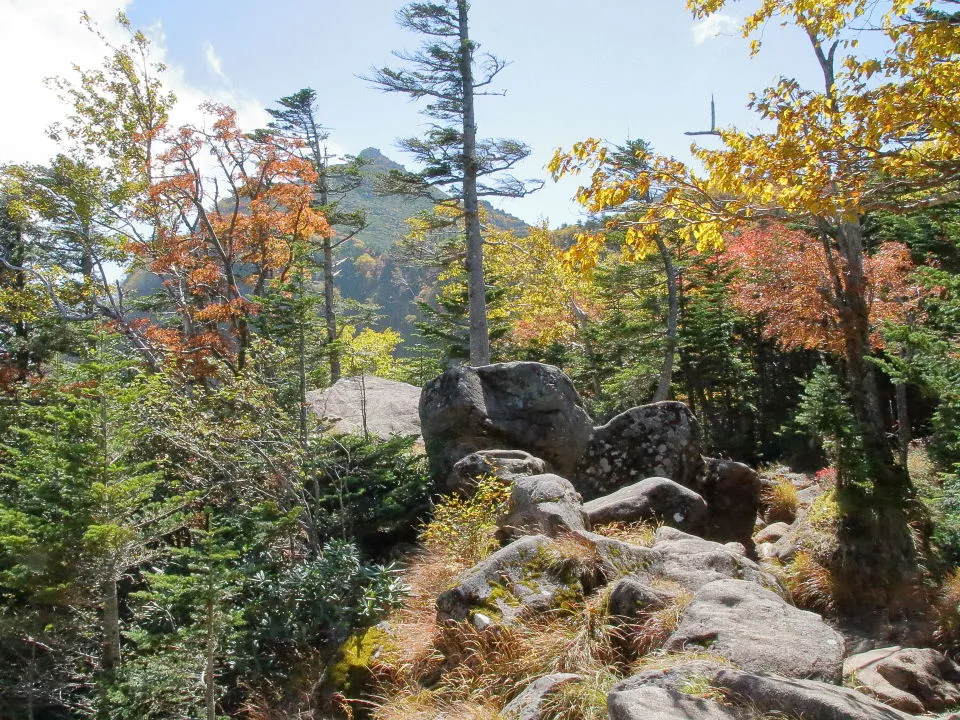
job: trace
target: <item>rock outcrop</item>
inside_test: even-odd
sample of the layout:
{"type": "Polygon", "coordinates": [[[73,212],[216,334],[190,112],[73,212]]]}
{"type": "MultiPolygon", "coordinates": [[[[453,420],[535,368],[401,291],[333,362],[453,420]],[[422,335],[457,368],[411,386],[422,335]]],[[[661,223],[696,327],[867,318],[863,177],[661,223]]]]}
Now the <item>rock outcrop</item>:
{"type": "Polygon", "coordinates": [[[595,499],[584,504],[583,508],[592,526],[615,522],[631,522],[647,520],[665,522],[681,529],[693,532],[701,531],[708,512],[707,504],[696,492],[666,478],[652,477],[622,488],[610,494],[595,499]]]}
{"type": "Polygon", "coordinates": [[[701,433],[699,423],[687,407],[680,402],[660,402],[631,409],[615,417],[604,425],[594,428],[572,480],[575,486],[588,500],[615,492],[621,488],[649,477],[664,477],[686,487],[694,488],[705,470],[700,441],[701,433]]]}
{"type": "Polygon", "coordinates": [[[729,546],[700,538],[672,528],[662,527],[655,533],[653,549],[661,559],[658,571],[661,578],[672,581],[690,591],[695,591],[707,584],[718,580],[729,579],[747,580],[785,597],[785,591],[776,577],[729,546]]]}
{"type": "MultiPolygon", "coordinates": [[[[735,461],[702,457],[697,420],[683,404],[668,402],[635,408],[594,429],[568,379],[554,367],[525,362],[451,370],[427,386],[420,403],[424,434],[433,467],[448,489],[469,496],[478,478],[493,474],[511,484],[510,509],[500,521],[499,539],[512,542],[462,574],[437,600],[438,621],[468,621],[492,643],[509,636],[509,625],[533,614],[583,612],[590,643],[603,634],[619,669],[642,655],[654,658],[654,666],[616,684],[606,698],[611,720],[756,720],[762,714],[818,720],[903,720],[960,704],[960,668],[935,650],[891,648],[843,659],[845,640],[817,614],[796,608],[772,566],[755,563],[753,529],[763,557],[787,558],[797,543],[797,530],[808,512],[802,499],[792,525],[770,509],[789,504],[768,493],[766,509],[760,505],[763,482],[752,469],[735,461]],[[663,521],[648,548],[599,533],[609,522],[663,521]],[[860,686],[856,690],[838,685],[844,675],[860,686]]],[[[565,655],[559,667],[580,673],[547,675],[530,683],[502,712],[514,720],[545,720],[544,700],[566,684],[593,680],[565,655]]],[[[778,487],[792,508],[793,488],[778,487]]],[[[809,479],[783,475],[798,488],[809,479]]],[[[800,492],[823,490],[813,482],[800,492]]],[[[446,660],[464,661],[454,652],[446,660]]],[[[625,530],[605,528],[612,536],[625,530]]]]}
{"type": "Polygon", "coordinates": [[[419,408],[421,390],[413,385],[372,376],[342,378],[327,389],[308,392],[307,399],[310,410],[319,417],[332,423],[334,432],[345,434],[362,431],[365,413],[367,430],[372,435],[386,440],[391,434],[420,435],[421,427],[419,408]]]}
{"type": "Polygon", "coordinates": [[[665,649],[676,652],[693,649],[705,650],[729,660],[742,669],[753,672],[773,672],[787,677],[839,682],[842,668],[843,638],[826,624],[819,615],[793,607],[778,595],[752,582],[733,579],[725,579],[708,583],[699,589],[686,609],[678,627],[665,643],[665,649]]]}
{"type": "Polygon", "coordinates": [[[445,479],[459,459],[479,450],[523,450],[549,463],[551,470],[568,478],[581,457],[590,437],[592,422],[569,378],[556,367],[532,362],[513,362],[476,367],[463,366],[451,369],[424,386],[419,407],[424,440],[435,477],[445,479]]]}

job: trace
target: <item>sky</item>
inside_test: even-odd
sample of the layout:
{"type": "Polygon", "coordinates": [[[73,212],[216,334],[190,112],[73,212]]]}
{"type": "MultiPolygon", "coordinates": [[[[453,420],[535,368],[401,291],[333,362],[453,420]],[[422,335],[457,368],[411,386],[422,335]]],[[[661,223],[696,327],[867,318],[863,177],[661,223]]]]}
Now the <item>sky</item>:
{"type": "MultiPolygon", "coordinates": [[[[400,65],[392,50],[416,50],[421,38],[395,24],[398,0],[0,0],[0,98],[0,162],[45,162],[58,150],[43,131],[67,111],[43,78],[73,75],[72,66],[95,68],[105,55],[104,44],[80,24],[80,12],[88,11],[111,42],[123,42],[123,33],[112,19],[120,9],[151,38],[156,58],[168,66],[164,83],[179,97],[173,122],[203,122],[198,107],[205,98],[233,105],[244,128],[262,127],[275,100],[308,86],[317,90],[321,120],[329,129],[332,146],[352,155],[373,146],[400,163],[411,162],[396,147],[396,138],[416,136],[428,126],[419,105],[400,95],[382,93],[361,78],[375,67],[400,65]]],[[[779,75],[796,77],[806,84],[816,84],[818,68],[805,38],[795,28],[766,27],[762,52],[753,59],[735,27],[752,2],[733,2],[725,13],[695,22],[679,0],[473,0],[470,12],[471,36],[485,50],[511,62],[495,85],[506,95],[478,99],[479,136],[516,138],[533,150],[516,175],[547,180],[544,189],[521,200],[494,200],[494,204],[530,223],[546,221],[555,227],[584,217],[574,200],[577,180],[550,181],[545,168],[555,150],[591,136],[619,143],[628,138],[646,139],[659,152],[687,160],[691,140],[683,131],[708,129],[711,93],[716,99],[717,125],[754,129],[758,119],[746,108],[749,93],[774,83],[779,75]]],[[[716,146],[719,140],[706,136],[701,143],[716,146]]]]}

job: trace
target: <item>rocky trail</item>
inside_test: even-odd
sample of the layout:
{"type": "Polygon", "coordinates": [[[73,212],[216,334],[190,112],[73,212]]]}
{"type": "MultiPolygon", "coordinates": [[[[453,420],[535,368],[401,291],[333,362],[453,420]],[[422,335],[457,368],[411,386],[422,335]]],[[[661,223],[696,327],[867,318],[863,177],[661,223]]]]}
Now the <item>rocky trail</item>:
{"type": "MultiPolygon", "coordinates": [[[[489,637],[554,613],[594,608],[621,658],[655,658],[655,662],[621,665],[604,698],[610,720],[747,720],[764,717],[815,720],[903,720],[916,717],[960,718],[946,712],[960,704],[960,667],[932,646],[929,628],[920,622],[889,623],[861,632],[796,606],[779,568],[796,554],[803,523],[824,488],[810,477],[780,473],[795,494],[795,508],[770,506],[771,481],[741,463],[702,456],[697,420],[682,403],[664,402],[631,409],[595,428],[571,382],[557,368],[532,362],[452,369],[424,387],[419,406],[423,438],[433,471],[446,491],[468,497],[481,480],[492,475],[509,485],[508,510],[499,522],[500,548],[463,572],[436,597],[436,628],[461,627],[476,635],[489,637]],[[635,540],[606,530],[645,522],[659,525],[651,537],[635,540]]],[[[512,691],[497,717],[524,720],[577,716],[557,711],[556,697],[594,679],[569,667],[565,672],[547,673],[512,691]]],[[[442,686],[446,673],[454,673],[461,656],[448,650],[436,673],[420,683],[442,686]]]]}

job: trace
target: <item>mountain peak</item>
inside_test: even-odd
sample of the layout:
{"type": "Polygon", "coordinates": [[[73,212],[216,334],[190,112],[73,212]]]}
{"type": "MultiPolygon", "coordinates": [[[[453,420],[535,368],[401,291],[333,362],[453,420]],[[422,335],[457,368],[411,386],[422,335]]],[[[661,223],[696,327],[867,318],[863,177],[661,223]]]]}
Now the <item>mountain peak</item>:
{"type": "Polygon", "coordinates": [[[361,160],[366,161],[366,172],[371,173],[385,173],[394,170],[405,170],[404,166],[397,163],[382,153],[378,148],[368,147],[361,151],[357,156],[361,160]]]}

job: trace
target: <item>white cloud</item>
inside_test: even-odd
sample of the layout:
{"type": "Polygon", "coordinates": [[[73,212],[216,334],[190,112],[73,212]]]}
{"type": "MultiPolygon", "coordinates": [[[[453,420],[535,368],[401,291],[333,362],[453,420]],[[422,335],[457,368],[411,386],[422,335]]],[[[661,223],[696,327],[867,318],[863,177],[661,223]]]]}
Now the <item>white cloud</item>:
{"type": "MultiPolygon", "coordinates": [[[[57,76],[73,79],[73,64],[85,69],[99,67],[107,53],[104,43],[80,23],[80,10],[64,11],[66,3],[34,0],[0,0],[0,67],[6,68],[1,85],[5,101],[0,117],[0,164],[11,162],[45,163],[59,150],[44,132],[50,125],[65,118],[68,108],[46,84],[44,79],[57,76]]],[[[185,68],[167,58],[165,30],[160,24],[143,29],[150,39],[153,59],[168,66],[162,82],[177,96],[177,104],[171,115],[171,124],[209,125],[207,116],[198,109],[204,101],[211,100],[232,106],[237,110],[241,127],[250,129],[264,126],[271,119],[258,100],[227,84],[219,58],[211,43],[206,48],[207,65],[222,85],[213,89],[201,88],[188,81],[185,68]]],[[[126,40],[126,32],[114,22],[117,12],[125,10],[133,0],[84,0],[83,7],[110,43],[121,46],[126,40]]]]}
{"type": "Polygon", "coordinates": [[[706,17],[693,25],[692,29],[694,45],[700,45],[707,41],[722,34],[732,34],[737,32],[739,27],[739,21],[734,17],[721,13],[716,13],[706,17]]]}
{"type": "Polygon", "coordinates": [[[223,70],[222,61],[211,42],[207,41],[204,46],[204,53],[207,66],[211,73],[223,81],[228,83],[228,79],[223,70]]]}

